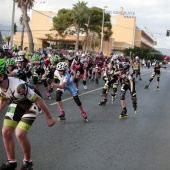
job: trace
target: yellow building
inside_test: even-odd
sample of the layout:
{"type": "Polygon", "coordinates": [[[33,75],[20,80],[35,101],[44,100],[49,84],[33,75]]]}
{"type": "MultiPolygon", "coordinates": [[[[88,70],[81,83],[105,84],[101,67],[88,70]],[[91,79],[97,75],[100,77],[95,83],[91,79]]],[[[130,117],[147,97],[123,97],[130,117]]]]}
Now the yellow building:
{"type": "MultiPolygon", "coordinates": [[[[118,10],[115,14],[111,14],[112,31],[113,33],[108,42],[104,41],[103,42],[103,53],[109,55],[113,50],[116,53],[122,54],[122,50],[129,47],[133,48],[135,46],[141,47],[152,48],[154,47],[154,40],[142,30],[138,29],[136,26],[136,17],[133,12],[128,13],[122,10],[124,9],[122,7],[119,12],[118,10]]],[[[43,11],[34,11],[33,9],[32,14],[32,18],[30,22],[30,27],[32,31],[33,38],[34,44],[34,49],[44,48],[47,44],[48,41],[49,45],[49,46],[63,43],[65,48],[66,49],[74,49],[75,44],[76,40],[76,35],[70,35],[65,38],[63,38],[57,35],[57,32],[53,30],[53,23],[52,18],[57,15],[57,12],[43,11]]],[[[99,52],[100,48],[100,41],[98,37],[96,37],[94,33],[89,33],[89,42],[86,46],[86,50],[92,51],[99,52]],[[95,48],[94,43],[96,43],[96,47],[95,48]],[[91,42],[93,42],[93,46],[92,44],[91,42]]],[[[13,40],[13,44],[20,45],[21,37],[21,32],[17,32],[14,36],[13,40]]],[[[80,44],[84,49],[85,47],[84,43],[85,41],[85,34],[80,34],[79,38],[80,44]]],[[[23,48],[28,46],[28,37],[26,33],[24,35],[24,43],[23,48]]]]}

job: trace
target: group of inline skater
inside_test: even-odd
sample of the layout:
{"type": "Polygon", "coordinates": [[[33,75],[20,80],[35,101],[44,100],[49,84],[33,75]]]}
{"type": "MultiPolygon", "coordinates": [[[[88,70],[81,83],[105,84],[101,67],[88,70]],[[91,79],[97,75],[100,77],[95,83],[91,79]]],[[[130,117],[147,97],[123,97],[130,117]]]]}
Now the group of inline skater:
{"type": "MultiPolygon", "coordinates": [[[[17,162],[15,158],[13,135],[14,131],[22,149],[24,156],[23,164],[20,170],[32,170],[33,168],[30,151],[30,144],[26,134],[37,116],[42,110],[46,117],[48,126],[53,126],[55,122],[48,108],[45,103],[39,90],[39,84],[41,83],[48,98],[51,99],[51,93],[56,90],[56,101],[60,112],[58,118],[59,122],[65,120],[65,113],[62,102],[62,96],[65,90],[69,90],[80,111],[80,113],[86,123],[88,120],[87,115],[83,108],[83,106],[78,95],[79,93],[79,83],[82,79],[84,90],[87,90],[87,81],[94,81],[95,86],[99,84],[99,79],[103,79],[103,85],[102,94],[103,98],[99,103],[99,105],[105,105],[108,100],[109,91],[111,91],[112,104],[116,98],[119,84],[120,86],[120,97],[122,110],[118,118],[123,119],[127,118],[127,111],[125,99],[125,94],[129,89],[135,114],[137,110],[137,98],[135,86],[135,78],[142,80],[140,76],[140,66],[139,59],[137,56],[133,62],[127,58],[122,58],[112,53],[106,58],[102,52],[100,52],[94,57],[91,53],[84,54],[79,51],[75,55],[71,52],[66,56],[56,51],[51,51],[48,55],[46,51],[36,51],[27,59],[24,51],[10,51],[8,46],[4,45],[0,50],[0,112],[8,104],[8,109],[4,119],[2,134],[5,148],[7,155],[8,161],[1,166],[0,165],[0,170],[14,170],[17,166],[17,162]],[[132,73],[130,70],[132,67],[132,73]]],[[[148,85],[144,87],[147,88],[155,76],[157,74],[157,89],[159,85],[160,69],[161,67],[157,60],[156,62],[153,73],[148,85]]]]}

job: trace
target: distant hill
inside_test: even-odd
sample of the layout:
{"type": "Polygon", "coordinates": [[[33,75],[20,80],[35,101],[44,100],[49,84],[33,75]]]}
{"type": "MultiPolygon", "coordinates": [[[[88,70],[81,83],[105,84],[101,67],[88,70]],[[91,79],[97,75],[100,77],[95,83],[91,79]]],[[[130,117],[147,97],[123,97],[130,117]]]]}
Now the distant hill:
{"type": "Polygon", "coordinates": [[[164,48],[157,48],[155,49],[163,53],[163,55],[169,55],[170,57],[170,49],[164,48]]]}
{"type": "Polygon", "coordinates": [[[7,25],[4,25],[0,24],[0,29],[2,36],[3,37],[12,35],[11,34],[11,27],[7,25]]]}
{"type": "MultiPolygon", "coordinates": [[[[7,25],[4,25],[0,24],[0,30],[3,38],[6,36],[10,36],[11,34],[11,26],[7,25]]],[[[17,24],[17,31],[20,31],[21,30],[21,26],[18,26],[17,24]]]]}

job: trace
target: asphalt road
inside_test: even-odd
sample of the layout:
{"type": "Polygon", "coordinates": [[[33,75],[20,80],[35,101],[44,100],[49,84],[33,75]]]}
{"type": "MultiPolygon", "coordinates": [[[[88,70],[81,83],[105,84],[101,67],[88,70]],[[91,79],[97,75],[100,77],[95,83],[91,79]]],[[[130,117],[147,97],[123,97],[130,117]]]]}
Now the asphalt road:
{"type": "MultiPolygon", "coordinates": [[[[156,91],[156,76],[148,89],[144,89],[151,75],[151,69],[143,68],[141,70],[143,81],[136,80],[136,84],[138,103],[138,109],[137,114],[134,114],[131,99],[128,91],[126,95],[128,115],[127,120],[120,120],[119,115],[121,111],[120,96],[120,86],[117,97],[113,105],[111,102],[111,96],[109,93],[109,100],[105,106],[98,106],[99,101],[102,99],[101,94],[103,83],[102,79],[97,87],[93,82],[88,83],[88,88],[85,92],[81,83],[79,88],[80,94],[80,98],[83,104],[84,109],[88,114],[89,123],[84,123],[83,118],[82,118],[76,105],[68,92],[66,91],[63,96],[65,112],[66,112],[66,123],[57,122],[57,118],[59,111],[55,103],[55,93],[52,94],[52,100],[49,100],[43,93],[43,97],[55,119],[56,119],[56,124],[50,128],[47,125],[44,114],[40,114],[31,128],[28,134],[32,148],[32,157],[34,164],[34,170],[170,170],[170,110],[170,95],[169,91],[170,77],[170,66],[167,66],[167,69],[161,69],[160,91],[156,91]]],[[[2,136],[0,133],[0,164],[7,160],[3,145],[2,136]]],[[[23,156],[17,141],[16,142],[16,155],[19,167],[22,163],[23,156]]],[[[0,126],[2,127],[5,110],[0,117],[0,126]]],[[[40,86],[41,91],[43,92],[42,86],[40,86]]]]}

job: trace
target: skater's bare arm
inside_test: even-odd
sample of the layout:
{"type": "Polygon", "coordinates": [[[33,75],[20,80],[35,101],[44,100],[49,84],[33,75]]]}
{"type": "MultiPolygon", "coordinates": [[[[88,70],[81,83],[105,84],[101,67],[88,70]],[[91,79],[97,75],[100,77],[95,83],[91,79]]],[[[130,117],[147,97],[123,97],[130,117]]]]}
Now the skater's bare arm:
{"type": "Polygon", "coordinates": [[[63,89],[66,83],[67,82],[61,82],[63,83],[59,84],[52,82],[52,85],[57,88],[63,89]]]}
{"type": "Polygon", "coordinates": [[[38,105],[39,109],[40,107],[44,113],[46,117],[48,126],[52,126],[56,123],[55,122],[48,108],[43,99],[38,96],[35,100],[34,102],[38,105]]]}
{"type": "Polygon", "coordinates": [[[0,114],[6,106],[7,102],[8,101],[4,98],[0,98],[0,114]]]}

